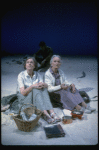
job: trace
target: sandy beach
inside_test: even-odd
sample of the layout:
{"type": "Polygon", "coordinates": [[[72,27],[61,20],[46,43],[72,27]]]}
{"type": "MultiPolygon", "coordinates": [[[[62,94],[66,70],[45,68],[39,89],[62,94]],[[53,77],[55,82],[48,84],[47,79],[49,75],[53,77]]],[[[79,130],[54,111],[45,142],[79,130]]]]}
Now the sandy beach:
{"type": "MultiPolygon", "coordinates": [[[[82,120],[76,119],[70,124],[64,124],[61,122],[59,122],[64,130],[66,134],[65,137],[55,138],[48,139],[45,134],[43,127],[46,125],[48,125],[46,121],[44,121],[41,117],[36,127],[30,132],[25,132],[18,130],[18,129],[14,121],[11,117],[10,115],[6,115],[3,113],[1,113],[2,118],[1,123],[1,143],[4,145],[94,145],[98,144],[98,97],[94,97],[99,95],[98,94],[98,67],[97,58],[84,56],[74,57],[66,56],[68,57],[62,57],[62,63],[61,68],[65,73],[67,77],[67,80],[70,81],[75,84],[76,88],[82,91],[86,91],[90,98],[91,98],[91,102],[87,105],[89,105],[97,110],[96,111],[90,114],[88,114],[84,113],[83,118],[82,120]],[[77,77],[81,77],[83,72],[85,73],[85,77],[81,78],[77,77]]],[[[25,56],[19,55],[15,55],[17,56],[10,56],[2,57],[1,60],[1,97],[7,96],[13,94],[15,94],[17,89],[17,77],[20,72],[24,70],[23,64],[25,56]]],[[[55,112],[61,117],[63,116],[61,109],[57,108],[54,108],[55,112]]],[[[43,74],[43,71],[39,73],[43,74]]]]}

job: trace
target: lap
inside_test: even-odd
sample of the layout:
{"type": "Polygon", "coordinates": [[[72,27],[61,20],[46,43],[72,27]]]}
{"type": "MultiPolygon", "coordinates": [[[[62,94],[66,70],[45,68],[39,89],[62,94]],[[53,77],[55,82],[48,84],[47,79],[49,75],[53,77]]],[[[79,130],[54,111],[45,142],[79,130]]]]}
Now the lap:
{"type": "Polygon", "coordinates": [[[19,103],[20,105],[30,103],[31,105],[31,103],[39,109],[42,110],[48,110],[52,109],[52,105],[51,105],[49,97],[48,92],[46,88],[40,90],[38,89],[33,89],[32,92],[31,92],[26,96],[21,95],[23,94],[19,94],[19,103]]]}
{"type": "Polygon", "coordinates": [[[72,93],[69,87],[67,90],[62,90],[64,89],[58,90],[60,91],[53,92],[49,94],[51,99],[52,104],[56,105],[58,103],[62,103],[64,108],[71,109],[71,110],[78,104],[82,102],[83,102],[83,100],[79,93],[80,92],[76,89],[75,93],[72,93]]]}

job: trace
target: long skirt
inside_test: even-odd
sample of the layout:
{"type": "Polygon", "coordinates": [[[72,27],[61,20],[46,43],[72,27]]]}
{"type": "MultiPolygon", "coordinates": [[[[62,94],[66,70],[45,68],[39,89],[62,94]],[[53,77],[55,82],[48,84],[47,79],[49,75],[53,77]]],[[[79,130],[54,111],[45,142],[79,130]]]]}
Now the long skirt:
{"type": "MultiPolygon", "coordinates": [[[[50,98],[48,92],[46,88],[39,90],[38,89],[34,89],[26,96],[24,96],[20,93],[15,94],[2,98],[2,103],[1,101],[2,105],[6,106],[4,105],[10,104],[10,106],[9,110],[6,111],[6,113],[9,113],[7,114],[14,112],[12,113],[17,113],[15,114],[19,113],[19,111],[22,105],[23,105],[22,109],[23,108],[24,110],[25,106],[24,108],[25,105],[22,104],[32,104],[42,111],[45,110],[49,110],[53,109],[52,105],[50,101],[50,98]]],[[[27,107],[29,106],[27,105],[26,105],[27,107]]]]}
{"type": "Polygon", "coordinates": [[[52,104],[51,104],[48,92],[46,88],[40,90],[36,89],[33,89],[32,92],[30,92],[27,96],[23,96],[20,92],[18,95],[19,107],[23,105],[24,104],[28,104],[26,103],[32,104],[38,108],[36,109],[40,109],[41,111],[45,110],[49,110],[53,109],[52,104]]]}
{"type": "Polygon", "coordinates": [[[59,91],[49,93],[52,105],[54,106],[52,107],[59,107],[63,109],[66,109],[73,110],[75,106],[76,106],[82,102],[84,101],[80,94],[79,93],[79,92],[76,88],[76,92],[74,93],[71,92],[70,88],[69,88],[66,90],[61,89],[63,90],[57,90],[59,91]]]}

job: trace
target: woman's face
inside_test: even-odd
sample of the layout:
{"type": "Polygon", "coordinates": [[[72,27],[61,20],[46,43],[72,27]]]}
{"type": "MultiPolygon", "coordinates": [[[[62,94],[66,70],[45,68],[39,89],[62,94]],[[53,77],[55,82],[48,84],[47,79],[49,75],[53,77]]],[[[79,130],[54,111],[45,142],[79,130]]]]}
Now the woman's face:
{"type": "Polygon", "coordinates": [[[51,65],[54,69],[58,69],[60,67],[61,63],[60,58],[56,57],[54,57],[52,62],[51,65]]]}
{"type": "Polygon", "coordinates": [[[34,70],[35,66],[35,64],[33,60],[34,59],[28,59],[26,62],[26,69],[29,70],[34,70]]]}

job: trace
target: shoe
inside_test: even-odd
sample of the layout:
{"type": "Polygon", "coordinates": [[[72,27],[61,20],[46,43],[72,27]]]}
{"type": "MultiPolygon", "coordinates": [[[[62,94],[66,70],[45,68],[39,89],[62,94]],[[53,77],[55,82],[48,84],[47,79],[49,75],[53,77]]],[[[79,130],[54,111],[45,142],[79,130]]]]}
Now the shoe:
{"type": "Polygon", "coordinates": [[[49,115],[45,114],[42,115],[42,116],[45,121],[47,121],[48,124],[55,124],[56,122],[56,120],[52,119],[49,115]]]}
{"type": "Polygon", "coordinates": [[[89,110],[86,108],[84,112],[88,114],[91,114],[91,110],[89,110]]]}
{"type": "Polygon", "coordinates": [[[90,113],[92,112],[96,110],[96,109],[89,106],[88,105],[85,109],[85,113],[91,114],[90,113]]]}
{"type": "Polygon", "coordinates": [[[55,119],[56,122],[60,122],[61,121],[61,117],[60,119],[56,114],[56,112],[55,114],[54,112],[49,115],[54,119],[55,119]]]}
{"type": "Polygon", "coordinates": [[[86,108],[82,107],[80,108],[82,109],[78,110],[84,113],[85,109],[86,108]]]}

